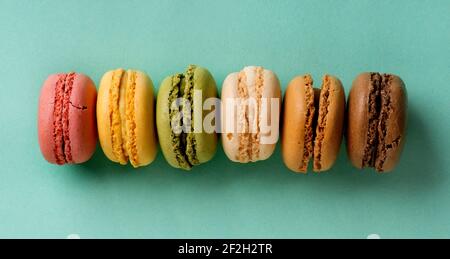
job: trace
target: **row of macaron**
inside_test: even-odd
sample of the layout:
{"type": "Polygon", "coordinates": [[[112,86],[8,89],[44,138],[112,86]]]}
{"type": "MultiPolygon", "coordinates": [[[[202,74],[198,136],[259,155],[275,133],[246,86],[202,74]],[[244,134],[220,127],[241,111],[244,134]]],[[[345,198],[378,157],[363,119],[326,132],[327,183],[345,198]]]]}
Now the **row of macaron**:
{"type": "Polygon", "coordinates": [[[320,89],[313,86],[313,78],[308,74],[295,77],[288,85],[283,99],[279,80],[274,72],[258,66],[249,66],[240,71],[228,75],[223,83],[219,105],[205,105],[208,100],[219,100],[216,82],[208,70],[191,64],[184,72],[171,75],[162,81],[157,93],[150,77],[142,71],[120,69],[109,71],[102,77],[98,91],[94,83],[88,76],[75,72],[50,75],[43,85],[39,101],[38,122],[39,145],[44,157],[48,162],[59,165],[84,163],[92,157],[99,139],[104,154],[112,161],[124,165],[129,163],[135,168],[151,164],[155,160],[158,150],[158,143],[166,160],[172,167],[187,170],[209,161],[214,157],[220,137],[226,155],[232,162],[245,163],[266,160],[273,154],[280,134],[282,157],[285,165],[294,172],[305,173],[309,170],[320,172],[331,170],[336,160],[345,135],[348,157],[354,166],[360,169],[368,167],[380,172],[391,172],[399,161],[405,141],[407,106],[407,96],[404,82],[396,75],[373,72],[363,73],[357,76],[353,83],[347,100],[341,81],[336,76],[324,75],[320,89]],[[215,131],[203,129],[208,119],[215,131]],[[240,100],[236,102],[229,102],[224,100],[240,100]],[[196,129],[199,121],[201,130],[196,129]]]}

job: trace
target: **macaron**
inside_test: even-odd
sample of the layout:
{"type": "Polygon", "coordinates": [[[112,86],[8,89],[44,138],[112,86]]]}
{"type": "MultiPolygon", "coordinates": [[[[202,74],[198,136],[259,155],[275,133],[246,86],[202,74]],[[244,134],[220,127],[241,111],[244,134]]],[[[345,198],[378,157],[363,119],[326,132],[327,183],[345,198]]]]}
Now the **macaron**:
{"type": "Polygon", "coordinates": [[[215,115],[214,111],[209,112],[204,109],[205,101],[210,100],[216,100],[217,94],[217,89],[215,81],[213,77],[207,69],[194,65],[190,65],[184,73],[180,73],[169,76],[164,79],[160,86],[157,101],[157,108],[156,115],[158,134],[161,149],[166,160],[172,167],[185,170],[190,170],[195,166],[205,163],[211,160],[215,155],[218,141],[215,129],[204,129],[203,124],[206,117],[210,114],[215,115]]]}
{"type": "Polygon", "coordinates": [[[401,78],[395,75],[372,72],[370,73],[361,73],[354,81],[350,93],[348,103],[348,122],[346,135],[347,143],[347,151],[349,158],[354,166],[359,169],[366,168],[373,168],[379,172],[388,172],[393,171],[399,161],[405,143],[407,115],[407,94],[405,85],[401,78]]]}
{"type": "Polygon", "coordinates": [[[59,165],[70,164],[77,164],[85,162],[91,158],[95,151],[97,143],[97,137],[96,118],[95,114],[97,93],[96,88],[92,80],[85,75],[72,72],[70,73],[65,73],[50,75],[43,85],[40,95],[38,113],[38,135],[41,152],[46,160],[51,163],[59,165]]]}
{"type": "Polygon", "coordinates": [[[279,80],[275,73],[260,66],[248,66],[239,72],[233,73],[227,76],[223,84],[221,97],[222,101],[222,114],[221,118],[222,132],[222,142],[225,153],[232,162],[245,163],[267,160],[273,153],[279,138],[279,131],[281,103],[281,90],[279,80]]]}
{"type": "Polygon", "coordinates": [[[283,113],[282,146],[282,155],[285,165],[291,170],[298,173],[307,173],[310,161],[313,160],[313,172],[322,172],[331,169],[335,162],[339,152],[343,136],[343,130],[345,110],[345,94],[341,81],[337,78],[331,75],[324,75],[321,89],[315,89],[313,85],[313,78],[309,75],[295,77],[290,83],[285,94],[283,113]]]}
{"type": "Polygon", "coordinates": [[[156,159],[157,149],[157,140],[155,126],[155,108],[153,84],[151,79],[143,72],[132,70],[117,69],[106,73],[101,80],[97,104],[97,110],[98,130],[101,146],[105,154],[111,161],[125,165],[129,162],[135,168],[151,164],[156,159]]]}

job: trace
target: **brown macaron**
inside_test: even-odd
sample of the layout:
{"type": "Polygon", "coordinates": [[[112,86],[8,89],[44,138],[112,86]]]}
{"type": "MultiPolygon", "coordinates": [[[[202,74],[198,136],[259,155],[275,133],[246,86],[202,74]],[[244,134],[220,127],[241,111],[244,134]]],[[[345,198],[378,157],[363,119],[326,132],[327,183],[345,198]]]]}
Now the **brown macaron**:
{"type": "Polygon", "coordinates": [[[314,158],[313,168],[314,172],[320,172],[329,170],[335,162],[339,152],[342,139],[345,109],[345,95],[343,87],[339,79],[330,75],[324,75],[321,89],[314,89],[313,85],[313,81],[310,75],[305,75],[294,78],[290,83],[285,94],[283,115],[282,144],[282,154],[285,165],[292,171],[300,173],[306,173],[308,169],[308,165],[311,159],[314,158]]]}
{"type": "Polygon", "coordinates": [[[346,135],[347,143],[347,153],[352,163],[355,167],[360,169],[368,167],[373,168],[379,172],[389,172],[393,170],[398,162],[405,142],[405,138],[407,114],[407,95],[404,82],[397,76],[389,74],[371,73],[362,73],[354,81],[350,93],[348,103],[348,122],[346,135]]]}

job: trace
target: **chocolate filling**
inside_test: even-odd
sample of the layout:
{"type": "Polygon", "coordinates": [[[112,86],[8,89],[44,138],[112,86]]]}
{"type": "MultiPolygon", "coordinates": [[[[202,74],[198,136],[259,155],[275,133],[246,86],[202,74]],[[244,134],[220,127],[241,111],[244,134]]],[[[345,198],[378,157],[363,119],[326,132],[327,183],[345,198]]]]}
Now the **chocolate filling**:
{"type": "Polygon", "coordinates": [[[381,91],[381,106],[382,106],[380,114],[378,129],[378,140],[377,157],[374,165],[376,170],[380,172],[384,172],[383,168],[385,161],[387,157],[387,150],[388,148],[386,144],[387,128],[386,122],[389,118],[392,109],[391,104],[391,97],[390,99],[391,93],[390,87],[392,76],[384,74],[383,77],[381,91]]]}
{"type": "MultiPolygon", "coordinates": [[[[362,166],[375,168],[378,172],[383,172],[383,168],[387,155],[387,150],[397,144],[394,142],[390,144],[386,145],[387,127],[386,123],[389,118],[392,109],[391,104],[391,94],[390,87],[392,76],[386,74],[382,75],[378,73],[371,73],[368,113],[369,121],[366,146],[365,147],[362,166]]],[[[401,141],[399,137],[397,141],[401,141]]]]}
{"type": "Polygon", "coordinates": [[[376,156],[376,151],[378,144],[378,131],[379,117],[381,106],[381,90],[382,76],[377,73],[371,73],[369,98],[368,109],[368,113],[369,121],[366,144],[364,152],[362,166],[365,167],[373,167],[375,162],[376,156]]]}

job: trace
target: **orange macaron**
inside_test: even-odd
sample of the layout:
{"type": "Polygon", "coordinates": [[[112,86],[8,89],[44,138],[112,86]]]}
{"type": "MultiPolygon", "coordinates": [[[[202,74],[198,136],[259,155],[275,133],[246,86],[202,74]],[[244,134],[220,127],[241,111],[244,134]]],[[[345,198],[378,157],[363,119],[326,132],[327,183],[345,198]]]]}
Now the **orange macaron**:
{"type": "Polygon", "coordinates": [[[324,75],[321,89],[314,88],[313,83],[313,78],[309,75],[295,77],[288,86],[285,96],[283,108],[282,149],[282,154],[285,165],[292,171],[300,173],[307,173],[310,160],[313,160],[313,172],[322,172],[331,169],[337,158],[342,143],[345,108],[345,94],[341,81],[336,77],[329,75],[324,75]]]}

